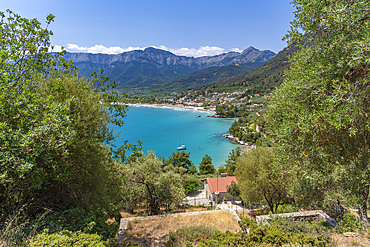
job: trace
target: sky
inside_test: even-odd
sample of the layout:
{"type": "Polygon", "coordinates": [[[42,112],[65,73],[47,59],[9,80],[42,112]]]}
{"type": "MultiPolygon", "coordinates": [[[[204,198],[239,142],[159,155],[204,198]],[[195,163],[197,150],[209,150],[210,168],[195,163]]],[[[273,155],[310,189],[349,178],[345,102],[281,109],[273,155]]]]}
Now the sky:
{"type": "Polygon", "coordinates": [[[251,46],[261,50],[270,50],[276,53],[286,47],[286,42],[281,40],[290,28],[290,23],[294,17],[294,6],[290,4],[291,0],[106,0],[0,0],[0,11],[4,12],[7,8],[27,19],[36,18],[44,24],[48,14],[56,15],[55,22],[51,24],[49,28],[54,34],[51,39],[53,45],[58,49],[62,46],[69,52],[81,52],[115,54],[149,47],[153,47],[169,51],[177,55],[200,57],[215,55],[231,51],[239,52],[251,46]]]}

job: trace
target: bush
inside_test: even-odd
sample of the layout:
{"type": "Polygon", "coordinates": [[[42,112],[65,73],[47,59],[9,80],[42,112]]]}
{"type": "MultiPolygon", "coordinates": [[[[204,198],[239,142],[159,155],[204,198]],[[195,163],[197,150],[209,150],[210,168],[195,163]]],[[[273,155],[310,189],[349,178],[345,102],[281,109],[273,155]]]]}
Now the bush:
{"type": "Polygon", "coordinates": [[[224,233],[217,231],[209,238],[202,241],[205,246],[266,246],[281,246],[287,244],[299,244],[299,246],[325,246],[329,245],[330,241],[331,228],[328,228],[324,222],[313,220],[312,222],[302,221],[291,221],[290,219],[282,218],[277,218],[273,219],[267,224],[263,225],[247,218],[241,218],[239,224],[244,231],[241,231],[237,233],[233,233],[228,231],[224,233]],[[246,234],[246,228],[249,228],[249,234],[246,234]]]}
{"type": "Polygon", "coordinates": [[[351,214],[347,214],[343,215],[343,220],[339,222],[336,228],[337,231],[341,233],[348,232],[358,231],[362,230],[363,226],[362,223],[355,215],[351,214]]]}
{"type": "MultiPolygon", "coordinates": [[[[169,234],[169,237],[167,242],[167,246],[184,246],[185,242],[192,243],[200,242],[203,239],[207,239],[213,235],[217,230],[215,227],[207,226],[191,226],[189,227],[182,227],[178,229],[178,230],[174,232],[169,234]]],[[[188,243],[187,246],[189,245],[188,243]]]]}
{"type": "Polygon", "coordinates": [[[80,231],[75,232],[64,230],[58,233],[50,234],[47,230],[42,233],[37,235],[31,239],[29,246],[32,247],[51,246],[49,247],[56,246],[63,246],[70,247],[68,246],[89,247],[103,247],[105,246],[104,242],[99,235],[95,234],[90,234],[84,233],[80,231]]]}
{"type": "Polygon", "coordinates": [[[201,186],[201,184],[199,180],[193,177],[190,177],[186,184],[185,185],[185,191],[187,194],[191,192],[200,188],[201,186]]]}
{"type": "MultiPolygon", "coordinates": [[[[34,220],[30,222],[29,229],[33,228],[32,229],[39,233],[43,231],[44,229],[48,229],[48,233],[52,234],[66,230],[73,232],[77,232],[79,231],[84,233],[91,234],[97,233],[102,236],[104,240],[115,237],[118,231],[118,221],[111,224],[108,224],[105,222],[107,219],[104,213],[100,211],[100,215],[92,214],[80,208],[74,208],[63,211],[54,213],[46,216],[43,220],[39,221],[34,220]]],[[[98,208],[95,212],[99,212],[98,208]]]]}

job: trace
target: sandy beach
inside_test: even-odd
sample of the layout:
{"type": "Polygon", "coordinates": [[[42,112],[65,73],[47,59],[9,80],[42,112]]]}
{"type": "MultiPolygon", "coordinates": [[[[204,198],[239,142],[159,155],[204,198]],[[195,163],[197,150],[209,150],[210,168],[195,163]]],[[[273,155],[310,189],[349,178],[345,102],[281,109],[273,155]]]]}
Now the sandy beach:
{"type": "Polygon", "coordinates": [[[153,107],[168,108],[186,110],[193,110],[198,111],[207,112],[215,114],[215,110],[213,109],[204,109],[204,107],[186,106],[179,104],[174,105],[170,104],[146,104],[136,103],[134,104],[128,104],[126,105],[132,106],[136,106],[153,107]]]}

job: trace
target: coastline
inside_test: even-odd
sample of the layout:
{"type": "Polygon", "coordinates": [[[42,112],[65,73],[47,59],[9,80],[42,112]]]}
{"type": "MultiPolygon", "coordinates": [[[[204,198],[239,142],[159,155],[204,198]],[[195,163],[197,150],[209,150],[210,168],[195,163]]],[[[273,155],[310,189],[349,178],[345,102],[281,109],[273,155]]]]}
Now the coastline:
{"type": "Polygon", "coordinates": [[[256,148],[256,145],[254,144],[250,145],[247,143],[243,141],[240,141],[239,138],[234,136],[230,134],[223,134],[223,137],[227,139],[230,139],[236,143],[242,146],[243,147],[244,153],[246,153],[250,151],[254,148],[256,148]]]}
{"type": "MultiPolygon", "coordinates": [[[[168,108],[182,110],[191,110],[195,111],[206,112],[214,114],[207,117],[218,118],[214,116],[216,115],[215,109],[204,109],[203,107],[187,106],[186,106],[179,104],[174,105],[170,104],[158,104],[138,103],[129,103],[126,105],[131,106],[141,106],[145,107],[162,108],[168,108]]],[[[250,151],[257,146],[253,145],[249,145],[249,144],[239,140],[238,138],[230,134],[224,134],[222,135],[225,139],[229,139],[233,142],[243,147],[244,152],[246,153],[250,151]]]]}
{"type": "Polygon", "coordinates": [[[137,103],[131,104],[133,103],[130,103],[126,105],[133,106],[137,106],[152,107],[163,108],[167,108],[183,110],[191,110],[195,111],[206,112],[215,114],[216,113],[214,109],[206,109],[203,107],[190,106],[186,106],[179,104],[174,105],[170,104],[150,104],[144,103],[146,104],[137,103]]]}

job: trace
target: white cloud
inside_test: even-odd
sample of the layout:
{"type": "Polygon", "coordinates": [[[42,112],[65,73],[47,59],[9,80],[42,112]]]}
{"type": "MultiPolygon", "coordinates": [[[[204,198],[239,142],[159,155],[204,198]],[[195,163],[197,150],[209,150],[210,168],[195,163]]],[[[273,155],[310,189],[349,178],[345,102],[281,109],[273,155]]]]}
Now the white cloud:
{"type": "Polygon", "coordinates": [[[51,49],[51,47],[49,48],[49,52],[61,52],[62,50],[62,46],[56,45],[54,45],[54,49],[51,49]]]}
{"type": "Polygon", "coordinates": [[[223,48],[212,46],[214,47],[204,46],[203,46],[198,49],[192,48],[184,48],[170,49],[171,52],[177,55],[187,56],[190,57],[194,57],[211,56],[220,54],[224,52],[224,50],[223,48]]]}
{"type": "Polygon", "coordinates": [[[229,50],[231,51],[240,53],[244,50],[240,50],[239,48],[233,48],[229,50]]]}
{"type": "Polygon", "coordinates": [[[112,54],[117,54],[134,50],[142,50],[146,48],[134,47],[129,47],[124,49],[120,47],[117,46],[113,47],[106,47],[102,45],[97,45],[90,47],[79,47],[78,45],[74,44],[68,44],[67,47],[67,51],[72,52],[83,52],[92,53],[97,54],[95,53],[112,54]]]}
{"type": "MultiPolygon", "coordinates": [[[[198,49],[192,48],[169,48],[165,46],[161,45],[162,46],[151,46],[151,47],[171,52],[177,55],[184,56],[193,57],[212,56],[220,54],[225,52],[224,48],[213,46],[202,46],[198,49]]],[[[135,50],[143,50],[148,47],[134,47],[122,48],[117,46],[113,47],[106,47],[102,45],[97,45],[90,47],[80,47],[76,44],[68,44],[66,50],[69,52],[85,52],[90,53],[117,54],[127,52],[135,50]]],[[[233,48],[232,51],[241,52],[238,48],[233,48]]],[[[54,46],[59,48],[61,46],[54,46]]],[[[55,52],[55,47],[54,50],[55,52]]]]}

